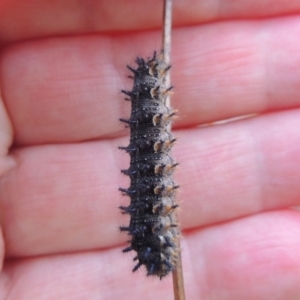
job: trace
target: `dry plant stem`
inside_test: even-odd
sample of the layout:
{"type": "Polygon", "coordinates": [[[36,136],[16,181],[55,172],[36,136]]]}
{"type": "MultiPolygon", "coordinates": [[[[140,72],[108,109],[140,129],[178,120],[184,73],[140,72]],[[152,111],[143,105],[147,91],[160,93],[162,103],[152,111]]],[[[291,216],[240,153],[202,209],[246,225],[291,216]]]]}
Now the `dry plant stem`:
{"type": "MultiPolygon", "coordinates": [[[[166,64],[170,65],[171,41],[172,19],[172,0],[164,0],[163,23],[163,32],[162,49],[163,59],[166,64]]],[[[173,280],[174,300],[185,300],[184,286],[183,275],[180,242],[178,238],[176,242],[177,243],[178,255],[177,261],[176,268],[172,273],[173,280]]],[[[166,87],[171,85],[170,75],[169,71],[166,75],[166,87]]],[[[166,99],[166,106],[170,107],[170,96],[168,95],[166,99]]],[[[178,218],[175,212],[175,218],[176,224],[178,218]]]]}
{"type": "MultiPolygon", "coordinates": [[[[163,59],[167,65],[170,65],[170,61],[171,61],[170,57],[171,51],[171,40],[172,20],[172,0],[164,0],[163,22],[163,28],[162,45],[162,49],[163,59]]],[[[169,71],[166,75],[166,83],[165,81],[166,86],[170,86],[171,83],[170,78],[170,73],[169,71]]],[[[170,107],[170,96],[168,96],[166,101],[166,105],[170,107]]]]}

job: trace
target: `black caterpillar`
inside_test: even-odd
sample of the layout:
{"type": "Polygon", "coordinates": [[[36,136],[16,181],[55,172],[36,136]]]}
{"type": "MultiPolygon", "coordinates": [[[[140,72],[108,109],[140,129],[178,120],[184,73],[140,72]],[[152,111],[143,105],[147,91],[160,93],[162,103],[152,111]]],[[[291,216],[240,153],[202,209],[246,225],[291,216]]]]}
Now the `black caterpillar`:
{"type": "Polygon", "coordinates": [[[134,79],[133,91],[121,91],[128,96],[125,100],[131,101],[132,108],[130,119],[119,119],[130,127],[130,141],[129,146],[119,148],[129,153],[131,161],[129,169],[120,171],[131,178],[131,186],[127,189],[119,188],[122,193],[130,197],[131,201],[128,207],[120,207],[123,213],[128,213],[131,217],[129,227],[120,227],[120,231],[127,231],[131,238],[129,247],[125,248],[123,252],[134,250],[138,253],[134,259],[137,263],[133,269],[135,272],[142,264],[147,268],[147,275],[156,275],[161,278],[165,276],[176,267],[178,249],[176,241],[179,237],[179,233],[174,215],[174,211],[178,206],[175,201],[175,191],[178,187],[172,179],[172,174],[177,164],[170,155],[170,151],[176,140],[168,128],[172,119],[176,113],[165,105],[166,99],[172,87],[165,87],[165,76],[170,68],[155,52],[153,57],[146,60],[142,58],[136,58],[137,69],[127,66],[134,76],[128,76],[134,79]]]}

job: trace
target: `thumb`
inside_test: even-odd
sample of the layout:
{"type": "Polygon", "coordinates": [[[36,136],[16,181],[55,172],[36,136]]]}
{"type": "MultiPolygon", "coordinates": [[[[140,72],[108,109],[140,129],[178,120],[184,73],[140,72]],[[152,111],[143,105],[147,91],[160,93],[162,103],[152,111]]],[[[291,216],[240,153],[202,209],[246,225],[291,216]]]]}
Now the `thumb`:
{"type": "MultiPolygon", "coordinates": [[[[5,173],[11,169],[15,164],[14,160],[9,154],[9,149],[12,144],[13,138],[13,129],[8,115],[5,108],[1,95],[1,90],[0,93],[0,189],[2,180],[5,180],[5,173]]],[[[2,217],[5,212],[0,207],[0,272],[2,269],[5,249],[4,245],[5,245],[3,236],[2,231],[2,217]]]]}

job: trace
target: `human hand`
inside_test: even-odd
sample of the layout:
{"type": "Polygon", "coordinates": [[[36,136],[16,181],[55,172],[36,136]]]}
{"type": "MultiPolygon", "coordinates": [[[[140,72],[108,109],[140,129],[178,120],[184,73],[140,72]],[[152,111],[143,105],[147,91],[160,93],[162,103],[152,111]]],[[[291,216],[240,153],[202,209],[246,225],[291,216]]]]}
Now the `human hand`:
{"type": "MultiPolygon", "coordinates": [[[[160,48],[161,32],[160,28],[162,1],[93,1],[79,2],[51,1],[19,2],[1,3],[0,34],[2,45],[0,72],[2,100],[0,114],[1,175],[0,186],[0,219],[1,223],[0,254],[3,263],[0,275],[0,300],[49,299],[172,299],[171,275],[167,279],[146,278],[143,268],[132,275],[132,255],[120,253],[127,236],[119,233],[118,226],[129,222],[116,208],[129,202],[117,192],[119,186],[129,186],[120,169],[128,166],[128,157],[116,147],[128,144],[128,131],[124,130],[117,118],[129,116],[129,106],[118,91],[124,88],[130,89],[132,83],[127,78],[126,64],[132,64],[136,55],[147,57],[160,48]]],[[[181,188],[178,194],[180,221],[183,230],[182,253],[187,299],[221,300],[274,299],[292,300],[300,298],[299,274],[300,270],[300,214],[289,207],[299,205],[300,145],[300,99],[300,50],[298,39],[300,27],[300,5],[298,1],[276,4],[272,1],[214,1],[198,2],[186,0],[174,2],[174,23],[172,57],[172,82],[175,87],[171,105],[179,111],[179,118],[174,124],[174,134],[178,136],[178,144],[174,146],[173,156],[180,164],[175,176],[181,188]],[[198,126],[252,114],[256,116],[212,126],[198,126]]]]}

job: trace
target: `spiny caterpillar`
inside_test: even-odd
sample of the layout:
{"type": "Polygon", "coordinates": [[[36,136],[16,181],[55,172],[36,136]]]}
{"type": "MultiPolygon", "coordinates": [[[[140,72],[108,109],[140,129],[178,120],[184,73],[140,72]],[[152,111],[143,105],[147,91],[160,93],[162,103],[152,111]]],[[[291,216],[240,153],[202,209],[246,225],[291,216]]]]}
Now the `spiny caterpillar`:
{"type": "Polygon", "coordinates": [[[166,106],[166,99],[172,87],[165,87],[165,77],[170,67],[155,52],[151,59],[136,58],[137,69],[127,66],[133,74],[134,83],[132,91],[121,90],[128,97],[124,99],[130,101],[132,107],[130,119],[119,119],[130,127],[130,142],[128,147],[118,147],[130,154],[130,169],[120,171],[130,177],[131,183],[128,189],[119,188],[121,192],[131,198],[130,205],[126,207],[120,206],[122,212],[130,215],[130,223],[128,227],[121,226],[120,231],[126,231],[131,238],[129,247],[125,248],[123,252],[134,250],[137,254],[133,261],[138,261],[132,271],[136,271],[142,264],[146,267],[147,275],[155,275],[161,278],[165,276],[176,267],[178,249],[176,241],[179,237],[179,231],[176,223],[174,211],[178,206],[175,201],[175,191],[179,186],[175,184],[172,178],[172,174],[177,164],[170,155],[170,151],[176,140],[170,132],[170,123],[176,112],[166,106]]]}

